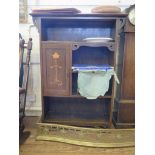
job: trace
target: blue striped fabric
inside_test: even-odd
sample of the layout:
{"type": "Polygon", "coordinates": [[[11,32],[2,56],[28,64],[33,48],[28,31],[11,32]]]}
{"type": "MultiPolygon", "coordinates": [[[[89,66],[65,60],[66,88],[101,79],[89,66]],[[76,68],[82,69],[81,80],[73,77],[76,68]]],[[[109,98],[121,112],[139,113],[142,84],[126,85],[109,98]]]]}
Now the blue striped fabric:
{"type": "Polygon", "coordinates": [[[109,65],[98,65],[92,66],[94,65],[80,64],[76,64],[72,66],[72,69],[76,71],[81,70],[86,71],[84,70],[89,71],[89,70],[92,71],[106,71],[112,69],[113,69],[113,67],[109,65]]]}

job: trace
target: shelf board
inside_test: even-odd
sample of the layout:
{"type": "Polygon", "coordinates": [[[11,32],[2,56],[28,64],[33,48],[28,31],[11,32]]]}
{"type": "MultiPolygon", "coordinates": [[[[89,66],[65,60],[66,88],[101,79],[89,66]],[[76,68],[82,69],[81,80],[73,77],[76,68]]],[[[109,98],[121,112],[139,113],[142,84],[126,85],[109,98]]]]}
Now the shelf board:
{"type": "Polygon", "coordinates": [[[95,47],[107,47],[109,50],[110,51],[114,52],[115,50],[115,40],[106,42],[102,41],[94,42],[89,41],[91,42],[85,41],[56,41],[49,40],[45,41],[41,41],[41,43],[45,44],[48,43],[46,44],[51,43],[53,43],[58,44],[56,43],[60,44],[61,43],[72,44],[72,50],[74,51],[78,49],[78,48],[82,46],[95,47]]]}
{"type": "MultiPolygon", "coordinates": [[[[71,69],[71,72],[74,73],[78,73],[78,70],[71,69]]],[[[100,70],[95,70],[97,71],[89,71],[91,72],[95,72],[100,70]]],[[[102,70],[101,69],[101,71],[102,71],[102,70]]]]}
{"type": "MultiPolygon", "coordinates": [[[[73,95],[72,96],[72,97],[79,98],[86,98],[84,97],[79,94],[75,94],[73,95]]],[[[112,98],[112,96],[110,95],[106,95],[104,96],[100,96],[97,98],[112,98]]]]}
{"type": "Polygon", "coordinates": [[[126,13],[121,13],[123,12],[117,13],[83,13],[69,14],[65,13],[67,14],[63,13],[55,13],[39,12],[31,12],[30,14],[33,18],[36,17],[51,17],[51,19],[55,17],[62,19],[61,17],[66,18],[64,17],[69,17],[66,19],[73,19],[73,16],[76,20],[78,18],[76,17],[81,17],[83,19],[91,19],[88,17],[92,17],[90,18],[94,17],[94,19],[97,18],[101,19],[103,18],[106,22],[107,18],[106,18],[104,17],[108,17],[108,19],[111,19],[111,20],[115,19],[119,17],[125,18],[129,15],[126,13]]]}
{"type": "Polygon", "coordinates": [[[95,41],[97,42],[87,41],[63,41],[59,40],[61,41],[48,40],[46,41],[40,41],[43,43],[69,43],[74,45],[85,46],[97,47],[109,45],[114,45],[115,44],[115,40],[104,42],[106,41],[97,41],[99,42],[95,41]]]}
{"type": "MultiPolygon", "coordinates": [[[[66,96],[62,96],[58,95],[60,96],[54,96],[56,95],[53,96],[49,96],[52,97],[57,97],[70,98],[83,98],[87,99],[79,94],[71,94],[73,95],[66,96]]],[[[109,98],[109,99],[113,97],[112,95],[107,95],[103,96],[100,96],[96,99],[101,98],[109,98]]],[[[42,97],[49,97],[47,96],[43,95],[45,96],[42,97]]]]}

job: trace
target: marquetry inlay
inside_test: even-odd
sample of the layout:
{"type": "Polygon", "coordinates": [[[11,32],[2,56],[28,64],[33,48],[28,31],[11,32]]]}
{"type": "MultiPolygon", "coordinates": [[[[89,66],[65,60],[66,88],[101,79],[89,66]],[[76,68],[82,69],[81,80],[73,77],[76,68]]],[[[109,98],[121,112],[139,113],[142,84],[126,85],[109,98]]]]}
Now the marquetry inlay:
{"type": "Polygon", "coordinates": [[[60,55],[56,52],[52,55],[53,59],[59,59],[60,55]]]}
{"type": "Polygon", "coordinates": [[[52,54],[52,59],[54,60],[54,64],[51,66],[50,67],[52,70],[53,68],[55,72],[54,76],[54,80],[52,80],[51,84],[53,85],[62,86],[62,81],[58,79],[58,73],[59,69],[62,69],[62,66],[58,65],[59,57],[60,59],[60,54],[58,52],[54,52],[54,54],[52,54]]]}

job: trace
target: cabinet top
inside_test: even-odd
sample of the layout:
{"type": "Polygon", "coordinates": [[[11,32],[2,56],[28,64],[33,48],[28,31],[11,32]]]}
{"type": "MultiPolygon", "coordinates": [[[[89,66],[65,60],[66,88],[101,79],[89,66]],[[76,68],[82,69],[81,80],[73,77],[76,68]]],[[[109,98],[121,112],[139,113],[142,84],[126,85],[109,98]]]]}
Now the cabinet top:
{"type": "Polygon", "coordinates": [[[65,17],[63,18],[68,17],[72,17],[70,18],[75,17],[76,19],[76,17],[80,18],[81,16],[81,18],[86,17],[92,18],[93,19],[95,17],[99,17],[103,18],[101,17],[105,18],[103,17],[116,18],[121,17],[125,17],[128,15],[125,13],[90,13],[82,14],[84,13],[70,14],[65,13],[67,14],[62,13],[64,14],[60,13],[44,13],[38,12],[36,13],[31,13],[29,14],[33,17],[52,17],[50,18],[54,17],[55,19],[55,17],[59,18],[60,16],[60,18],[65,17]]]}

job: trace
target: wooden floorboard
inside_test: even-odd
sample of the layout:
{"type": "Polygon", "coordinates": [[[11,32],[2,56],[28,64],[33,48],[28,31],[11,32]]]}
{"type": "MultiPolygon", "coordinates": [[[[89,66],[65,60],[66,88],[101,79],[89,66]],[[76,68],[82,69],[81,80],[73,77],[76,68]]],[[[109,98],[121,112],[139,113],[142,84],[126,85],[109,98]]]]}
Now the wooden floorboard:
{"type": "Polygon", "coordinates": [[[134,147],[118,148],[96,148],[79,146],[62,143],[58,142],[44,141],[37,141],[35,140],[36,134],[36,127],[35,123],[40,119],[34,117],[32,118],[26,118],[24,123],[25,123],[26,128],[23,135],[20,139],[20,155],[134,155],[135,153],[135,149],[134,147]]]}

